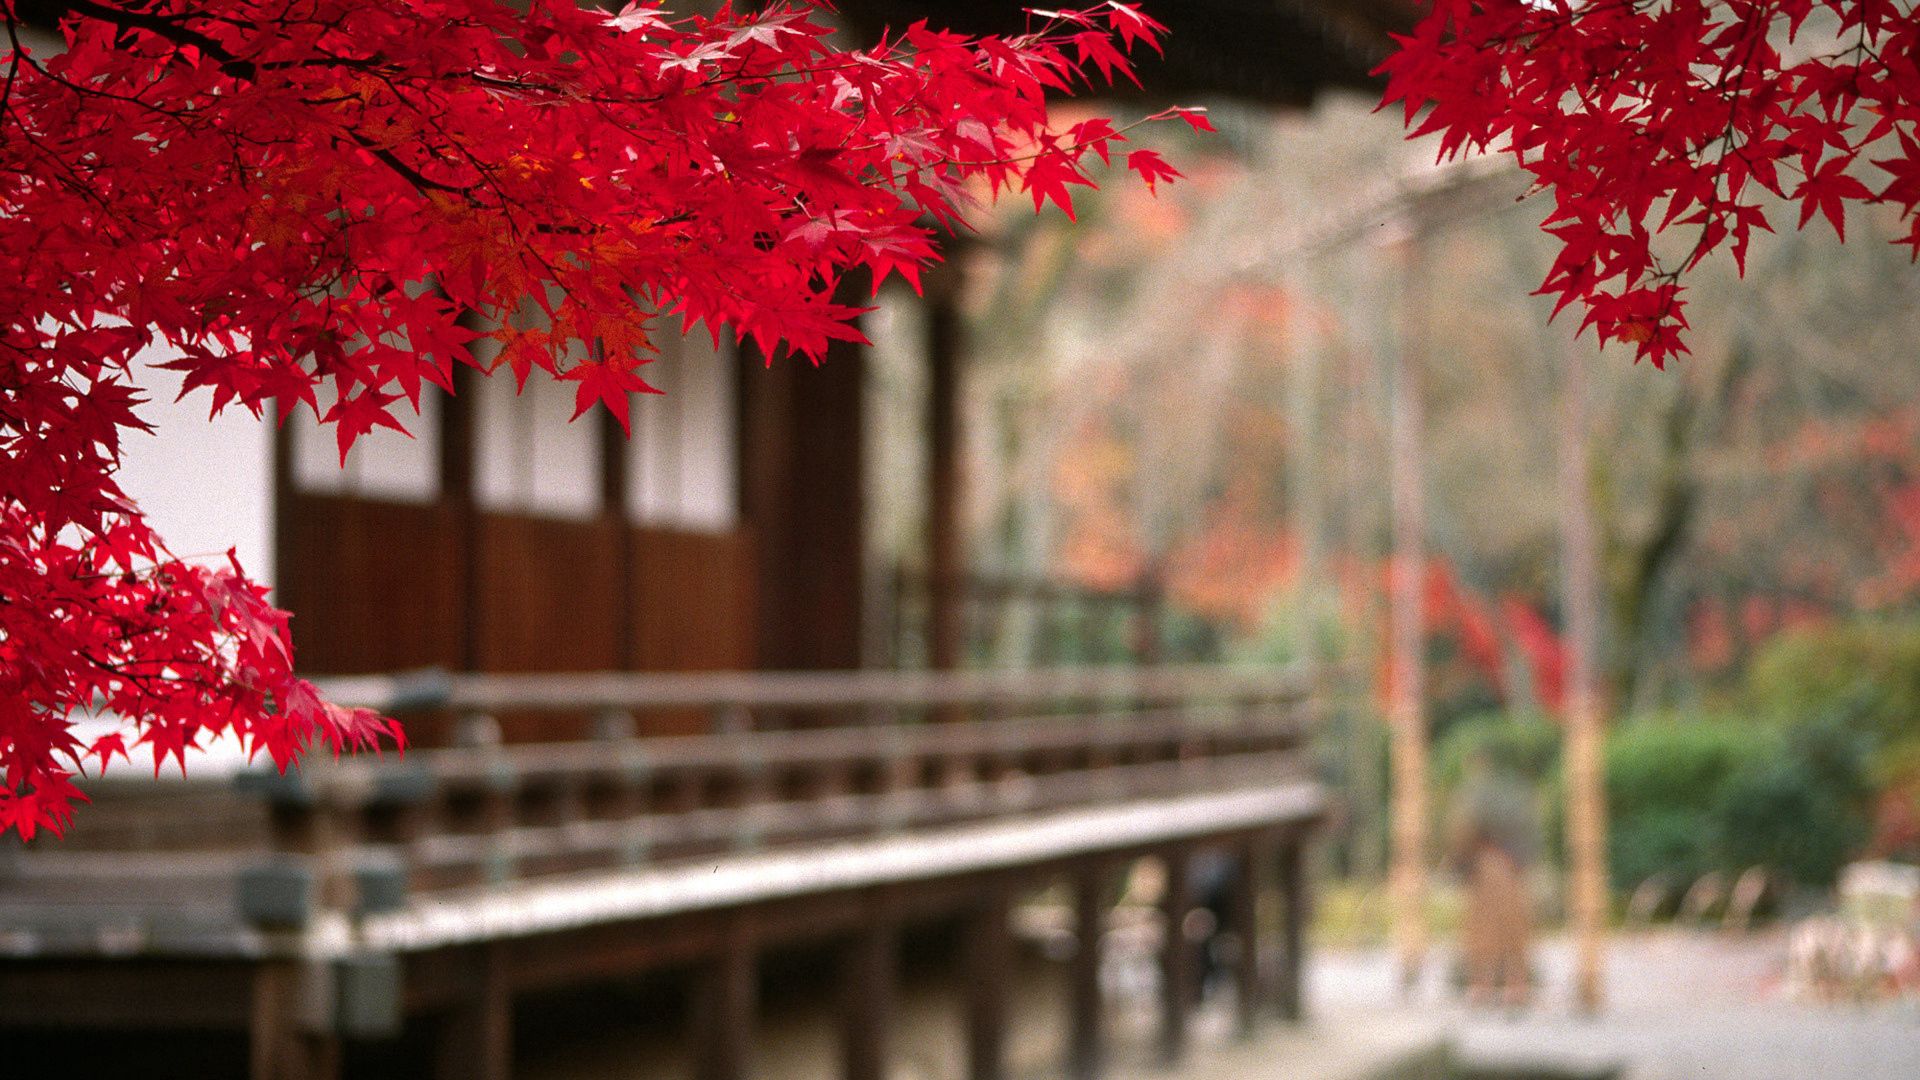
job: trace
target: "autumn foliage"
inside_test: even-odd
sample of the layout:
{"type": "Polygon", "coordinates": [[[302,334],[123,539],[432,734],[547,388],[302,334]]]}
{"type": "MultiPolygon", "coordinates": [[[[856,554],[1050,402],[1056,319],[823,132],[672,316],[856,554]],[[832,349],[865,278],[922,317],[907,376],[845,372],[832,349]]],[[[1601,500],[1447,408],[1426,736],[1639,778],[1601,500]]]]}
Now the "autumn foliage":
{"type": "Polygon", "coordinates": [[[1541,288],[1563,306],[1578,301],[1602,339],[1622,340],[1656,364],[1685,351],[1683,276],[1707,256],[1723,249],[1742,265],[1755,230],[1770,230],[1770,203],[1795,203],[1800,227],[1820,218],[1844,238],[1848,203],[1885,203],[1901,215],[1907,232],[1895,242],[1920,248],[1920,17],[1897,0],[1438,0],[1385,64],[1388,103],[1401,103],[1416,134],[1437,133],[1442,157],[1483,150],[1511,154],[1554,201],[1546,226],[1562,246],[1541,288]]]}
{"type": "MultiPolygon", "coordinates": [[[[131,368],[156,359],[213,408],[321,412],[345,448],[374,426],[399,427],[427,383],[447,389],[482,337],[498,340],[497,367],[576,383],[578,410],[602,403],[624,422],[662,320],[810,357],[859,334],[834,287],[851,268],[913,280],[935,253],[929,223],[958,223],[972,192],[1020,191],[1070,209],[1070,188],[1124,136],[1104,119],[1054,127],[1045,97],[1132,75],[1128,53],[1158,46],[1159,25],[1126,3],[1034,16],[1025,36],[975,40],[916,25],[871,47],[851,50],[830,40],[826,13],[805,5],[688,18],[634,3],[614,13],[560,0],[306,0],[75,0],[59,5],[61,48],[31,49],[24,4],[0,0],[9,33],[0,102],[0,833],[64,827],[78,766],[146,747],[156,767],[226,733],[284,767],[316,740],[337,751],[401,738],[381,716],[331,706],[295,675],[287,619],[235,565],[200,566],[176,560],[113,481],[124,432],[143,430],[131,368]],[[133,733],[81,742],[70,724],[90,709],[126,717],[133,733]]],[[[1151,184],[1172,172],[1148,151],[1127,162],[1151,184]]]]}

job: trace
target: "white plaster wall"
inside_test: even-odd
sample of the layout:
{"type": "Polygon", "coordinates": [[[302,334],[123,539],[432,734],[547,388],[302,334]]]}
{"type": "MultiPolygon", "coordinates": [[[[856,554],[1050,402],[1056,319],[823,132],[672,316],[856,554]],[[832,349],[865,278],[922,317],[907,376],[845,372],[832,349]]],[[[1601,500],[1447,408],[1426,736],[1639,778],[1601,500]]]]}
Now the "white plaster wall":
{"type": "Polygon", "coordinates": [[[271,421],[235,406],[209,421],[210,394],[204,388],[176,402],[182,375],[148,366],[166,358],[160,350],[144,351],[134,367],[135,382],[152,398],[138,413],[156,429],[153,433],[128,432],[123,435],[119,481],[125,493],[140,505],[154,528],[179,558],[221,558],[229,547],[235,548],[243,567],[254,580],[271,585],[273,578],[273,498],[271,421]]]}
{"type": "Polygon", "coordinates": [[[664,395],[636,395],[632,407],[632,438],[628,446],[628,505],[635,522],[699,531],[728,531],[738,522],[736,421],[734,409],[735,366],[729,349],[716,350],[704,332],[691,337],[662,342],[662,356],[641,371],[649,383],[664,391],[664,395]]]}
{"type": "Polygon", "coordinates": [[[565,518],[590,518],[598,512],[596,426],[589,415],[571,423],[576,385],[557,381],[545,372],[535,371],[517,396],[511,372],[503,369],[478,382],[476,409],[477,434],[475,496],[484,508],[565,518]]]}
{"type": "MultiPolygon", "coordinates": [[[[406,435],[379,426],[357,438],[342,466],[334,427],[318,425],[315,413],[301,406],[287,422],[292,429],[292,468],[294,482],[301,490],[401,502],[422,503],[432,502],[438,493],[438,442],[444,393],[430,386],[424,386],[418,415],[402,400],[392,407],[396,419],[408,430],[406,435]]],[[[330,388],[323,387],[318,394],[320,416],[325,414],[334,399],[330,388]]]]}

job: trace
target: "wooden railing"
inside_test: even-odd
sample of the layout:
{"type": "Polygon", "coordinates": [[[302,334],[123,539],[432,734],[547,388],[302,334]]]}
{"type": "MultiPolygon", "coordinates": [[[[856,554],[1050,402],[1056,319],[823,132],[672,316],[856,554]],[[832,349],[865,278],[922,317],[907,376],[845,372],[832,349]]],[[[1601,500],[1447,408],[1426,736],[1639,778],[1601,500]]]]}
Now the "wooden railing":
{"type": "Polygon", "coordinates": [[[226,811],[206,788],[105,796],[85,813],[126,822],[119,834],[103,828],[70,849],[45,845],[21,860],[25,872],[0,873],[0,902],[117,895],[155,904],[172,894],[199,904],[225,886],[238,923],[267,928],[304,926],[328,911],[357,917],[398,909],[417,899],[578,872],[652,866],[930,830],[1145,799],[1271,785],[1301,774],[1297,746],[1306,723],[1306,686],[1294,672],[1165,667],[1032,671],[390,676],[330,680],[322,688],[333,700],[408,714],[452,713],[468,745],[331,760],[312,754],[298,771],[243,773],[226,811]],[[528,713],[570,716],[581,740],[538,744],[503,743],[496,718],[528,713]],[[692,710],[709,717],[707,734],[641,737],[649,713],[692,710]]]}
{"type": "Polygon", "coordinates": [[[932,829],[1074,808],[1275,782],[1298,771],[1302,687],[1292,676],[1183,668],[1140,671],[531,676],[457,676],[440,684],[374,679],[334,683],[329,693],[403,711],[399,706],[454,708],[480,745],[410,752],[404,760],[354,759],[323,763],[287,777],[256,773],[243,782],[270,802],[275,859],[250,872],[242,887],[242,912],[259,923],[301,923],[320,905],[368,913],[396,906],[411,896],[582,871],[650,865],[932,829]],[[490,714],[525,710],[580,713],[600,737],[576,742],[527,745],[490,743],[490,714]],[[691,709],[711,714],[713,733],[635,738],[636,712],[691,709]]]}
{"type": "MultiPolygon", "coordinates": [[[[1227,867],[1238,1021],[1248,1031],[1263,1010],[1297,1020],[1307,901],[1302,846],[1324,806],[1299,745],[1315,719],[1309,684],[1290,672],[1166,667],[1022,672],[380,677],[329,682],[331,699],[451,722],[462,744],[373,757],[309,757],[297,772],[249,771],[225,786],[200,782],[98,784],[75,843],[0,852],[0,1025],[139,1027],[163,1013],[197,1025],[246,1029],[255,1080],[337,1077],[343,1040],[391,1038],[429,1016],[438,1077],[501,1080],[509,1075],[515,994],[686,964],[695,1074],[715,1080],[746,1080],[761,952],[802,940],[842,950],[844,1077],[882,1077],[901,935],[914,920],[945,919],[963,932],[967,1075],[1006,1077],[1013,903],[1022,894],[1064,886],[1077,947],[1066,968],[1064,1061],[1071,1077],[1097,1078],[1104,1058],[1099,947],[1120,868],[1145,855],[1165,867],[1162,925],[1184,927],[1196,905],[1194,860],[1204,851],[1227,867]],[[662,712],[683,723],[690,711],[708,730],[697,735],[643,736],[662,712]],[[581,732],[566,742],[514,742],[526,730],[581,732]],[[1260,912],[1279,912],[1270,947],[1260,912]]],[[[1161,936],[1161,1047],[1166,1061],[1179,1060],[1196,985],[1196,953],[1184,935],[1161,936]]]]}
{"type": "MultiPolygon", "coordinates": [[[[951,585],[948,594],[963,664],[1031,666],[1116,663],[1159,664],[1213,660],[1219,652],[1220,628],[1197,618],[1175,619],[1163,587],[1150,578],[1106,589],[1046,578],[970,573],[951,585]]],[[[936,583],[924,573],[900,567],[876,582],[872,624],[881,629],[871,662],[897,667],[928,666],[936,583]]]]}

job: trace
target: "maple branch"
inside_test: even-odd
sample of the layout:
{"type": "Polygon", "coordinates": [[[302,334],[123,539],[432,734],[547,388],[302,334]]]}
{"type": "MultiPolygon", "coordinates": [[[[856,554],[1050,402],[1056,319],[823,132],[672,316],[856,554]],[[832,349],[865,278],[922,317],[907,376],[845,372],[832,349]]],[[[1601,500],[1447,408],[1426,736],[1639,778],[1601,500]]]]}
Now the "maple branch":
{"type": "Polygon", "coordinates": [[[99,20],[127,28],[146,30],[182,46],[190,46],[220,62],[222,70],[236,78],[251,81],[257,76],[257,68],[252,62],[239,59],[220,42],[184,24],[184,20],[171,18],[152,12],[133,11],[99,3],[94,0],[65,0],[69,10],[99,20]]]}
{"type": "MultiPolygon", "coordinates": [[[[240,81],[256,81],[262,66],[239,58],[220,42],[173,19],[149,12],[137,12],[101,4],[91,0],[70,0],[70,9],[90,17],[126,27],[150,31],[179,45],[194,47],[219,62],[221,71],[240,81]]],[[[422,194],[432,191],[468,196],[473,189],[434,181],[401,159],[389,149],[378,145],[363,133],[349,130],[347,134],[352,141],[422,194]]],[[[337,66],[366,70],[378,68],[378,58],[354,59],[329,56],[320,59],[274,63],[268,68],[277,70],[298,67],[337,66]]],[[[35,69],[74,91],[126,100],[177,120],[182,117],[140,100],[79,85],[56,76],[35,64],[35,69]]],[[[16,42],[14,55],[20,56],[16,42]]]]}
{"type": "Polygon", "coordinates": [[[11,115],[11,101],[20,63],[25,52],[18,35],[18,25],[14,17],[13,8],[9,5],[0,4],[0,16],[4,16],[7,37],[10,49],[4,87],[0,87],[0,114],[11,115]]]}

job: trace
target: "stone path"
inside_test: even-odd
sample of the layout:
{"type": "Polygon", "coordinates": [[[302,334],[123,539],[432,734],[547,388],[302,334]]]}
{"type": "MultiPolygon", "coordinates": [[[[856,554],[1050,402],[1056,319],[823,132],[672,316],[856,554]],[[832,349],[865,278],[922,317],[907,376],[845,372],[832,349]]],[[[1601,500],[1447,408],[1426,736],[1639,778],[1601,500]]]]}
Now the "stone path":
{"type": "Polygon", "coordinates": [[[1396,1001],[1394,966],[1385,952],[1322,954],[1312,972],[1311,990],[1323,1023],[1336,1023],[1342,1016],[1378,1023],[1398,1014],[1421,1023],[1441,1022],[1452,1037],[1457,1054],[1468,1064],[1516,1072],[1528,1065],[1583,1071],[1610,1064],[1623,1066],[1625,1080],[1920,1080],[1920,1008],[1913,1003],[1863,1006],[1813,1004],[1782,1000],[1777,982],[1785,947],[1779,934],[1746,937],[1670,932],[1618,939],[1611,945],[1607,977],[1609,1006],[1598,1019],[1579,1018],[1570,1012],[1570,951],[1561,942],[1549,942],[1537,954],[1545,983],[1539,1006],[1521,1014],[1466,1009],[1442,987],[1438,964],[1410,1001],[1383,1010],[1382,1003],[1396,1001]]]}
{"type": "MultiPolygon", "coordinates": [[[[1400,1000],[1392,958],[1384,951],[1317,952],[1308,979],[1313,1022],[1296,1029],[1272,1022],[1254,1042],[1239,1041],[1231,1033],[1230,1000],[1218,1000],[1196,1019],[1193,1052],[1186,1067],[1173,1073],[1154,1065],[1152,988],[1122,994],[1111,1018],[1115,1080],[1376,1080],[1439,1077],[1434,1051],[1449,1042],[1457,1059],[1491,1077],[1566,1075],[1620,1065],[1622,1080],[1920,1080],[1920,1006],[1830,1006],[1781,1001],[1776,982],[1784,947],[1779,935],[1747,937],[1663,933],[1615,940],[1609,958],[1609,1007],[1599,1019],[1580,1019],[1570,1011],[1570,955],[1563,943],[1549,942],[1536,954],[1545,982],[1539,1005],[1521,1014],[1467,1009],[1444,987],[1438,963],[1410,1000],[1400,1000]]],[[[532,1080],[586,1080],[615,1075],[686,1076],[677,1040],[654,1028],[554,1044],[521,1065],[532,1080]]],[[[962,1060],[954,988],[942,981],[914,981],[905,986],[895,1050],[895,1080],[959,1080],[962,1060]]],[[[781,1080],[828,1080],[836,1074],[830,991],[782,1001],[768,1010],[758,1048],[764,1074],[781,1080]]],[[[1063,1030],[1055,965],[1029,961],[1017,982],[1012,1057],[1017,1080],[1058,1080],[1063,1030]]]]}

